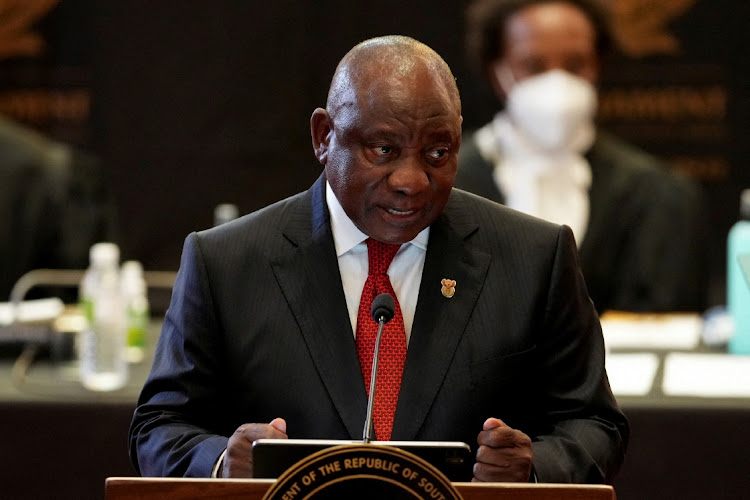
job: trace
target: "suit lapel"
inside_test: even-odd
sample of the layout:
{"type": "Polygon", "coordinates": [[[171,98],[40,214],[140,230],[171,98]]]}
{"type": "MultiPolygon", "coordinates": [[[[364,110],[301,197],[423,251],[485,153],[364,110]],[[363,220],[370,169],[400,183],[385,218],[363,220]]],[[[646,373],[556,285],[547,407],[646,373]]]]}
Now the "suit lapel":
{"type": "Polygon", "coordinates": [[[278,257],[272,264],[275,275],[299,326],[312,358],[334,404],[352,439],[360,439],[365,418],[367,399],[340,277],[325,197],[325,179],[322,175],[294,210],[284,230],[285,235],[292,245],[288,252],[278,257]]]}
{"type": "Polygon", "coordinates": [[[490,255],[465,243],[468,236],[478,229],[478,225],[465,208],[458,197],[452,196],[442,216],[431,226],[428,247],[413,326],[395,418],[392,440],[411,440],[415,438],[443,382],[484,282],[490,260],[490,255]],[[457,281],[454,297],[445,298],[441,292],[441,281],[444,277],[457,281]]]}

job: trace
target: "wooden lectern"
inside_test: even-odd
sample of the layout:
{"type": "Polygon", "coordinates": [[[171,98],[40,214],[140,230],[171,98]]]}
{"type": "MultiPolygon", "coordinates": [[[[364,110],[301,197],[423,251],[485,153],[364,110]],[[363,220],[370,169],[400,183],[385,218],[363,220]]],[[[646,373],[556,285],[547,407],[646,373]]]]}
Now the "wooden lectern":
{"type": "MultiPolygon", "coordinates": [[[[252,479],[193,479],[110,477],[105,482],[105,500],[195,500],[209,498],[215,498],[243,500],[261,500],[268,489],[274,484],[276,480],[252,479]]],[[[532,484],[520,483],[452,483],[465,500],[616,500],[614,489],[607,485],[532,484]]]]}

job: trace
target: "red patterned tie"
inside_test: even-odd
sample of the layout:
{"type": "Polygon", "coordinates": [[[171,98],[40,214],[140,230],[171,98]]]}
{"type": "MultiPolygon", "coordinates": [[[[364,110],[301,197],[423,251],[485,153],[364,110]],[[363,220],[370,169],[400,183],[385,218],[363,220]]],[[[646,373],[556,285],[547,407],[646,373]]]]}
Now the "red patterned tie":
{"type": "Polygon", "coordinates": [[[368,265],[369,273],[362,292],[358,314],[356,332],[356,345],[367,392],[369,396],[373,355],[378,327],[378,323],[371,317],[371,305],[374,298],[381,293],[388,293],[393,296],[395,303],[395,315],[391,321],[386,324],[382,335],[379,353],[379,362],[374,403],[373,423],[377,440],[384,441],[390,440],[394,416],[398,398],[407,348],[403,318],[400,306],[388,276],[387,271],[400,245],[382,243],[370,238],[366,240],[368,249],[368,265]]]}

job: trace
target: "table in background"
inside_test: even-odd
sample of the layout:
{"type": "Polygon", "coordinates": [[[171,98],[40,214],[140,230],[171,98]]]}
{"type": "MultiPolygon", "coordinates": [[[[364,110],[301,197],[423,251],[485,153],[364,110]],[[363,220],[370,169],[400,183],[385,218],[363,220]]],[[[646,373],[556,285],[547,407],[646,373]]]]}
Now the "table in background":
{"type": "Polygon", "coordinates": [[[90,392],[81,386],[77,376],[77,366],[73,363],[52,363],[43,359],[34,363],[23,380],[13,374],[13,360],[5,359],[0,362],[0,426],[4,429],[0,454],[0,475],[3,479],[0,497],[9,499],[34,498],[79,499],[100,499],[104,497],[104,480],[112,475],[135,476],[135,471],[129,460],[127,434],[137,398],[150,366],[150,359],[131,367],[131,377],[127,386],[122,389],[108,393],[90,392]]]}
{"type": "Polygon", "coordinates": [[[660,399],[646,398],[618,397],[621,407],[630,421],[631,437],[624,465],[613,484],[619,500],[662,499],[731,499],[750,498],[750,473],[748,467],[747,449],[750,444],[750,401],[743,399],[664,398],[660,399]]]}

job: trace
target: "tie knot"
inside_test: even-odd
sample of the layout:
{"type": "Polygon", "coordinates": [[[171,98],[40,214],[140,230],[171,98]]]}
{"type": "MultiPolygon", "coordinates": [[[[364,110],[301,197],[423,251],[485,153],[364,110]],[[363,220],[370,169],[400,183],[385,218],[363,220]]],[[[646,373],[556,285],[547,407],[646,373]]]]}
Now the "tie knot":
{"type": "Polygon", "coordinates": [[[386,273],[394,257],[401,245],[399,244],[389,244],[380,242],[369,237],[366,241],[368,252],[368,275],[388,274],[386,273]]]}

